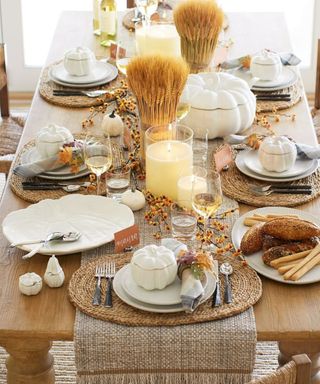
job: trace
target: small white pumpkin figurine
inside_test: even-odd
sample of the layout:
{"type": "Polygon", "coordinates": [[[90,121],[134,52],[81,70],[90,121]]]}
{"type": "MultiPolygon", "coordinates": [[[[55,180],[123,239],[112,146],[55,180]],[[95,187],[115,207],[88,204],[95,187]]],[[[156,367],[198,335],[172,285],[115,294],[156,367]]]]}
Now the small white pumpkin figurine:
{"type": "Polygon", "coordinates": [[[102,123],[102,129],[105,134],[110,136],[113,137],[121,135],[123,133],[124,125],[122,120],[120,116],[115,113],[114,109],[111,114],[108,114],[104,116],[102,123]]]}
{"type": "Polygon", "coordinates": [[[41,291],[42,287],[42,279],[40,276],[33,272],[29,273],[27,273],[19,277],[19,288],[20,292],[27,296],[36,295],[41,291]]]}
{"type": "Polygon", "coordinates": [[[55,156],[59,152],[61,148],[64,144],[73,142],[74,140],[73,136],[70,131],[66,128],[55,124],[50,124],[47,126],[42,128],[38,133],[36,137],[36,148],[42,158],[47,158],[51,156],[55,156]]]}
{"type": "Polygon", "coordinates": [[[64,282],[65,276],[62,268],[59,263],[57,258],[53,255],[52,255],[49,260],[47,266],[44,276],[44,280],[47,284],[49,287],[56,288],[62,286],[63,282],[64,282]]]}
{"type": "Polygon", "coordinates": [[[134,188],[131,188],[123,193],[121,197],[121,203],[122,203],[129,207],[133,211],[137,211],[141,209],[145,206],[145,199],[144,194],[140,191],[134,188]]]}

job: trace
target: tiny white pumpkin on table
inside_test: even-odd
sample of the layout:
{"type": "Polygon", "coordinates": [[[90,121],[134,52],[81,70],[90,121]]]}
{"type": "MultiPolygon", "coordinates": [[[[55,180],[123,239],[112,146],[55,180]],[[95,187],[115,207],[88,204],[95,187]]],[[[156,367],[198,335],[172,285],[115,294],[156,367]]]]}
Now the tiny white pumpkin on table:
{"type": "Polygon", "coordinates": [[[272,136],[270,137],[266,137],[260,145],[258,154],[260,163],[266,170],[274,172],[283,172],[292,168],[296,160],[297,154],[297,150],[295,144],[286,137],[284,136],[272,136]]]}
{"type": "Polygon", "coordinates": [[[131,272],[133,278],[137,284],[147,290],[162,289],[171,284],[175,280],[177,273],[177,263],[173,251],[163,246],[152,245],[148,245],[134,252],[131,262],[131,272]]]}
{"type": "Polygon", "coordinates": [[[111,114],[109,114],[105,115],[102,121],[102,129],[105,135],[108,135],[112,137],[118,136],[122,134],[124,129],[124,125],[122,120],[120,116],[115,113],[114,109],[111,114]]]}
{"type": "Polygon", "coordinates": [[[184,91],[185,98],[189,96],[189,101],[191,108],[189,112],[182,122],[193,129],[195,138],[205,138],[208,132],[208,139],[212,139],[237,133],[251,126],[255,117],[256,105],[256,98],[245,81],[227,73],[210,73],[190,74],[184,91]]]}
{"type": "Polygon", "coordinates": [[[145,206],[145,202],[146,202],[144,194],[140,191],[136,189],[129,189],[122,194],[121,199],[121,203],[122,203],[128,206],[133,211],[137,211],[141,209],[145,206]]]}
{"type": "Polygon", "coordinates": [[[63,270],[59,263],[58,259],[53,255],[49,258],[46,270],[44,276],[44,280],[49,287],[56,288],[62,286],[64,281],[65,277],[63,270]]]}
{"type": "Polygon", "coordinates": [[[271,52],[267,50],[264,50],[260,53],[252,57],[250,65],[250,71],[253,77],[257,77],[261,80],[266,81],[270,81],[274,80],[279,77],[282,71],[282,64],[279,54],[271,52]]]}
{"type": "Polygon", "coordinates": [[[33,272],[32,272],[21,275],[19,278],[19,288],[20,292],[27,296],[36,295],[41,291],[42,287],[42,278],[37,274],[33,272]]]}
{"type": "Polygon", "coordinates": [[[38,133],[36,137],[36,148],[42,158],[46,158],[57,155],[60,150],[64,144],[70,143],[74,141],[73,135],[67,128],[54,124],[50,124],[42,128],[38,133]]]}

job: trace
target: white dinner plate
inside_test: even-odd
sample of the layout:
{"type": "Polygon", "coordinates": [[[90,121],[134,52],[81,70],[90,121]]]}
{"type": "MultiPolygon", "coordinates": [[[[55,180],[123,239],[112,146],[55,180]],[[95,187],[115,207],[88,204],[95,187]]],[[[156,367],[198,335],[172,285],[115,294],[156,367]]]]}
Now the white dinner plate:
{"type": "MultiPolygon", "coordinates": [[[[249,228],[243,224],[245,218],[252,216],[255,214],[265,215],[270,214],[293,214],[304,220],[310,221],[319,226],[320,226],[320,219],[306,212],[294,209],[281,207],[266,207],[264,208],[259,208],[248,212],[240,217],[235,223],[232,229],[232,241],[236,249],[240,248],[241,239],[245,233],[249,228]]],[[[262,259],[262,250],[251,255],[245,257],[249,265],[256,271],[262,275],[276,281],[287,284],[292,284],[297,285],[314,283],[320,281],[320,266],[315,267],[300,279],[297,281],[284,280],[282,276],[278,273],[276,269],[270,267],[265,264],[262,259]]]]}
{"type": "Polygon", "coordinates": [[[273,177],[265,176],[258,174],[252,171],[246,166],[245,162],[246,152],[248,151],[240,151],[235,159],[235,163],[238,169],[244,174],[252,178],[259,180],[267,181],[272,182],[287,182],[297,180],[299,180],[306,177],[310,175],[317,170],[318,166],[318,160],[313,160],[312,163],[312,167],[307,171],[299,175],[294,176],[290,177],[277,178],[273,177]]]}
{"type": "Polygon", "coordinates": [[[303,174],[313,167],[314,160],[308,159],[301,159],[297,158],[296,162],[292,168],[286,171],[282,172],[276,172],[268,171],[264,169],[259,160],[258,151],[254,150],[250,150],[245,152],[244,161],[245,165],[252,171],[263,176],[278,178],[291,177],[303,174]]]}
{"type": "MultiPolygon", "coordinates": [[[[54,254],[58,255],[74,253],[98,247],[113,240],[114,238],[114,233],[131,226],[134,224],[134,216],[130,208],[112,199],[100,196],[90,196],[78,194],[73,194],[55,200],[47,199],[23,209],[11,212],[5,218],[2,224],[3,233],[10,243],[44,239],[52,232],[58,231],[63,232],[77,231],[81,233],[81,237],[76,242],[50,242],[47,246],[40,249],[39,253],[49,255],[54,254]]],[[[19,248],[29,252],[35,248],[37,244],[20,246],[19,248]]]]}
{"type": "Polygon", "coordinates": [[[71,180],[79,178],[84,177],[90,174],[91,172],[89,169],[85,168],[84,170],[80,171],[77,173],[71,173],[63,175],[50,175],[45,173],[39,174],[38,173],[37,177],[48,180],[58,181],[71,180]]]}
{"type": "MultiPolygon", "coordinates": [[[[147,290],[137,285],[132,276],[130,263],[123,274],[123,277],[121,281],[122,287],[128,295],[137,300],[144,303],[158,305],[171,305],[180,304],[181,302],[180,292],[181,288],[181,282],[177,275],[174,282],[168,286],[161,290],[158,289],[154,290],[147,290]]],[[[202,283],[205,289],[207,282],[206,277],[202,283]]]]}
{"type": "MultiPolygon", "coordinates": [[[[113,283],[113,288],[115,292],[120,299],[127,304],[131,306],[145,311],[159,313],[168,313],[183,312],[184,310],[181,304],[167,305],[162,305],[148,304],[135,299],[126,293],[123,287],[122,282],[126,276],[127,270],[130,266],[126,265],[117,272],[114,278],[113,283]]],[[[215,289],[216,285],[216,280],[213,274],[206,273],[207,283],[204,290],[204,294],[201,300],[201,302],[208,300],[213,293],[215,289]]]]}
{"type": "Polygon", "coordinates": [[[252,77],[250,71],[244,71],[240,69],[232,70],[231,69],[231,73],[236,76],[241,78],[247,82],[252,90],[269,92],[283,89],[288,87],[292,85],[297,81],[298,77],[297,73],[292,69],[284,65],[282,73],[278,78],[272,81],[263,81],[256,78],[252,77]]]}
{"type": "Polygon", "coordinates": [[[53,81],[58,84],[66,87],[75,88],[91,88],[99,86],[110,82],[115,79],[118,75],[118,69],[114,66],[108,63],[107,64],[110,65],[110,74],[105,78],[99,81],[94,82],[90,83],[86,83],[78,84],[62,81],[53,76],[51,71],[49,71],[49,75],[52,81],[53,81]]]}
{"type": "MultiPolygon", "coordinates": [[[[24,151],[21,157],[21,164],[33,163],[34,162],[41,160],[41,157],[36,147],[33,147],[29,149],[25,151],[24,151]]],[[[51,171],[44,172],[43,175],[48,176],[70,176],[74,175],[69,165],[62,165],[61,167],[51,171]]],[[[79,172],[88,171],[88,170],[85,164],[83,164],[79,166],[79,172]]]]}
{"type": "Polygon", "coordinates": [[[89,84],[104,80],[111,74],[111,69],[112,65],[108,63],[97,61],[91,73],[87,75],[83,76],[74,76],[69,74],[65,68],[63,62],[60,63],[52,67],[51,72],[51,76],[60,81],[65,83],[76,84],[89,84]]]}

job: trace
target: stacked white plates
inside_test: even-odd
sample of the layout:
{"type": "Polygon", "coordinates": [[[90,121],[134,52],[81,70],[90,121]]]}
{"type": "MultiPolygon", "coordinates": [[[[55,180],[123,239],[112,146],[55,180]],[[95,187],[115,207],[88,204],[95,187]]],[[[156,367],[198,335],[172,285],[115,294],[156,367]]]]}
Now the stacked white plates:
{"type": "Polygon", "coordinates": [[[304,159],[297,159],[293,167],[287,171],[281,172],[271,172],[264,169],[260,163],[258,156],[258,151],[252,150],[246,150],[239,153],[236,158],[235,163],[237,167],[241,172],[250,177],[260,180],[272,182],[287,182],[301,179],[306,177],[310,175],[317,170],[318,166],[318,160],[304,159]]]}
{"type": "Polygon", "coordinates": [[[79,88],[86,88],[99,86],[109,82],[113,80],[117,77],[118,73],[118,69],[116,67],[109,63],[101,61],[97,61],[95,66],[90,74],[85,76],[74,76],[69,74],[64,67],[63,61],[60,63],[54,66],[50,69],[49,74],[51,80],[58,84],[65,86],[79,88]]]}
{"type": "MultiPolygon", "coordinates": [[[[54,180],[58,181],[75,179],[81,177],[87,176],[90,172],[85,164],[81,165],[78,173],[72,172],[70,166],[68,165],[61,166],[61,167],[54,170],[45,172],[38,175],[38,177],[45,179],[54,180]]],[[[21,157],[21,164],[33,163],[41,160],[41,157],[35,146],[33,147],[23,153],[21,157]]]]}
{"type": "MultiPolygon", "coordinates": [[[[154,290],[148,291],[137,285],[132,277],[130,263],[119,270],[116,274],[113,283],[113,288],[118,297],[127,304],[138,309],[150,312],[161,313],[172,313],[185,311],[182,307],[180,295],[181,283],[177,276],[176,279],[173,283],[162,290],[154,290]]],[[[214,292],[216,285],[216,280],[212,274],[206,273],[203,283],[204,287],[204,294],[201,301],[202,302],[206,301],[214,292]]]]}
{"type": "Polygon", "coordinates": [[[297,81],[298,77],[297,73],[293,69],[288,67],[289,66],[284,66],[281,75],[277,79],[270,81],[263,81],[256,78],[252,77],[250,71],[244,71],[239,69],[232,71],[233,75],[241,78],[247,82],[252,90],[255,91],[271,92],[279,90],[290,87],[297,81]]]}

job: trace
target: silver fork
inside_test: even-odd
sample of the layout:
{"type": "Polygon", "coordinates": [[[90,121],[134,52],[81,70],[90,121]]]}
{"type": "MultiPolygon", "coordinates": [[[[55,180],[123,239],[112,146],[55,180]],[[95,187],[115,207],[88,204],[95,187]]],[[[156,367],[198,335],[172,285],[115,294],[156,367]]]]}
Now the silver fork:
{"type": "Polygon", "coordinates": [[[76,96],[83,95],[91,98],[95,98],[106,94],[108,93],[112,94],[114,93],[113,91],[103,90],[96,90],[90,91],[78,90],[74,89],[76,90],[54,90],[53,93],[56,96],[76,96]]]}
{"type": "Polygon", "coordinates": [[[312,193],[312,189],[295,189],[275,188],[271,188],[267,190],[256,189],[254,188],[250,188],[250,192],[251,191],[253,195],[260,196],[267,196],[273,194],[271,193],[288,194],[296,194],[311,195],[312,193]]]}
{"type": "Polygon", "coordinates": [[[105,265],[105,275],[107,279],[106,297],[105,300],[104,306],[108,308],[111,308],[112,306],[112,282],[115,275],[116,270],[115,266],[115,262],[110,262],[105,265]]]}
{"type": "Polygon", "coordinates": [[[92,303],[93,305],[97,306],[101,304],[101,278],[103,278],[105,274],[105,267],[103,266],[96,266],[95,272],[95,276],[97,279],[95,291],[92,303]]]}

